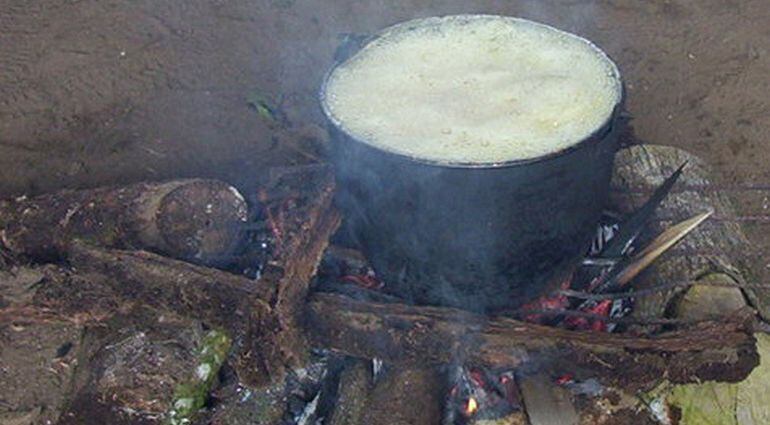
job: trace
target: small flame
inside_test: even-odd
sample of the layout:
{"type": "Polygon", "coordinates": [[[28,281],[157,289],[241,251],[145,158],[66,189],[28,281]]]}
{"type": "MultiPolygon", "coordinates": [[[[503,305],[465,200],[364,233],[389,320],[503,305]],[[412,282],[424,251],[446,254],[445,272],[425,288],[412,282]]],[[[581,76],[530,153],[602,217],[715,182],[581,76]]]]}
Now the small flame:
{"type": "Polygon", "coordinates": [[[466,412],[469,416],[474,414],[478,408],[478,405],[476,401],[472,396],[468,400],[466,408],[466,412]]]}

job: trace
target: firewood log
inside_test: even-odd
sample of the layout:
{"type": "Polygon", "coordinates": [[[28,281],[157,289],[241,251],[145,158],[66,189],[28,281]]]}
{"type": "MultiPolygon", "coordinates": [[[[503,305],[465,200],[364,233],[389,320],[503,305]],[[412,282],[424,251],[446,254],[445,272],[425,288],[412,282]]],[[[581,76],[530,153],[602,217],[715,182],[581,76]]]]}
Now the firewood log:
{"type": "Polygon", "coordinates": [[[239,192],[228,184],[214,180],[189,179],[155,183],[141,183],[125,186],[72,191],[63,191],[30,198],[23,197],[0,202],[0,247],[39,262],[65,257],[73,240],[83,240],[96,245],[127,249],[144,249],[201,264],[216,264],[238,247],[244,223],[247,219],[247,204],[239,192]]]}
{"type": "Polygon", "coordinates": [[[328,421],[329,425],[357,425],[363,423],[362,418],[368,406],[369,400],[368,396],[373,385],[372,378],[372,372],[369,365],[371,361],[357,359],[347,365],[340,375],[336,404],[332,413],[328,421]]]}
{"type": "Polygon", "coordinates": [[[679,331],[668,332],[654,337],[642,337],[590,332],[579,332],[522,322],[507,318],[489,318],[450,308],[409,306],[401,304],[385,304],[357,301],[337,295],[314,294],[309,302],[307,321],[310,335],[315,343],[356,357],[369,358],[378,357],[389,363],[420,365],[447,363],[463,359],[470,363],[496,367],[510,367],[544,364],[554,373],[571,373],[577,368],[588,370],[614,384],[625,388],[650,386],[665,376],[673,382],[682,383],[703,380],[739,381],[745,378],[758,361],[753,338],[742,321],[703,322],[679,331]]]}
{"type": "Polygon", "coordinates": [[[571,401],[569,391],[555,384],[549,375],[538,374],[522,378],[518,382],[526,409],[530,425],[552,425],[556,424],[577,425],[579,421],[578,415],[571,401]]]}
{"type": "Polygon", "coordinates": [[[144,304],[162,310],[167,310],[186,317],[196,318],[211,326],[225,330],[235,342],[237,364],[244,364],[243,376],[257,376],[261,382],[275,375],[282,376],[284,365],[295,351],[283,345],[283,328],[267,302],[259,298],[255,281],[223,271],[203,267],[142,251],[137,252],[109,250],[76,244],[71,247],[70,263],[81,273],[110,277],[104,280],[124,303],[144,304]]]}

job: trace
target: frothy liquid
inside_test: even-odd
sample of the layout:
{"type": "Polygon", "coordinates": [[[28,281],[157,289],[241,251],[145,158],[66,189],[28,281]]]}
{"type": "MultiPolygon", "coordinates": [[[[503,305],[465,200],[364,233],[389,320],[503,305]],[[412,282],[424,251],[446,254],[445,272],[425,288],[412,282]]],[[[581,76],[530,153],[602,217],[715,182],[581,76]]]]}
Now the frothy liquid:
{"type": "Polygon", "coordinates": [[[584,139],[604,124],[621,98],[621,84],[617,69],[606,55],[585,39],[541,24],[509,17],[468,15],[414,20],[392,27],[332,72],[327,83],[323,104],[328,115],[347,132],[358,139],[385,150],[433,161],[487,164],[538,157],[563,149],[584,139]]]}

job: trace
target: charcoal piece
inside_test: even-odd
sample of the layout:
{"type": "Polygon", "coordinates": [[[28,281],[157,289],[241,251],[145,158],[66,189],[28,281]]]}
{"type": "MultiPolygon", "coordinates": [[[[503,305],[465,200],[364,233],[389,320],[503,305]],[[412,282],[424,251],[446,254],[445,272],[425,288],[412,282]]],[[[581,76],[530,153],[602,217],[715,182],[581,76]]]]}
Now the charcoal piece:
{"type": "Polygon", "coordinates": [[[493,370],[476,366],[471,367],[463,366],[453,366],[449,368],[448,379],[449,388],[445,402],[442,424],[447,425],[507,424],[526,423],[526,417],[523,411],[521,394],[516,383],[515,371],[508,369],[493,370]]]}

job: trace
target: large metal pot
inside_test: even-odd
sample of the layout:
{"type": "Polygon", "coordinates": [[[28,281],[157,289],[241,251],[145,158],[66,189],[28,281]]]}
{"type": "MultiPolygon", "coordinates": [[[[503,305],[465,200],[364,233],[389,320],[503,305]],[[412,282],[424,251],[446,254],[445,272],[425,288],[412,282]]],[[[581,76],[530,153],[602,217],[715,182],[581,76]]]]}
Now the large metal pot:
{"type": "Polygon", "coordinates": [[[468,163],[430,161],[381,150],[351,136],[329,111],[325,103],[327,77],[321,89],[321,103],[329,121],[338,183],[337,204],[344,214],[349,230],[386,284],[386,289],[415,303],[445,305],[486,312],[514,307],[544,292],[543,286],[576,262],[585,252],[605,203],[617,141],[615,128],[620,102],[605,123],[588,138],[563,150],[539,158],[484,165],[468,163]]]}

